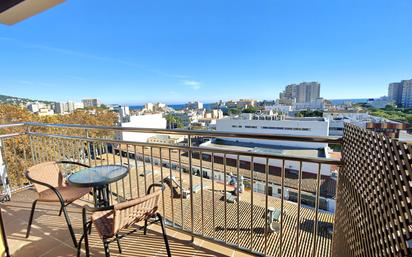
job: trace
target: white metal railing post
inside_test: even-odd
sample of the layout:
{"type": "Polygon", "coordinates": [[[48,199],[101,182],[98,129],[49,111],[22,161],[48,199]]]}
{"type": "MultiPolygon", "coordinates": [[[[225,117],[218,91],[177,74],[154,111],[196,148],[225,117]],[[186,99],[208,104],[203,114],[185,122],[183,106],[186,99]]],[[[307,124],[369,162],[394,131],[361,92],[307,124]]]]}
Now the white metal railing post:
{"type": "Polygon", "coordinates": [[[11,189],[9,183],[7,171],[6,160],[5,152],[4,147],[4,142],[2,138],[0,141],[0,176],[3,187],[3,191],[2,194],[3,194],[9,199],[7,199],[8,201],[11,197],[11,189]]]}
{"type": "Polygon", "coordinates": [[[193,190],[193,180],[192,161],[192,147],[191,136],[189,133],[188,138],[188,142],[189,150],[188,154],[189,168],[189,180],[190,190],[189,188],[190,194],[190,201],[191,221],[191,233],[192,233],[191,237],[191,241],[194,242],[194,235],[193,237],[194,229],[194,202],[193,197],[194,199],[193,190]]]}
{"type": "MultiPolygon", "coordinates": [[[[133,184],[137,184],[137,191],[146,186],[147,175],[151,175],[154,183],[156,167],[160,165],[160,179],[163,180],[163,159],[168,152],[169,174],[173,178],[173,170],[180,175],[180,212],[178,199],[174,202],[172,194],[170,200],[172,205],[165,208],[165,197],[162,197],[163,211],[168,210],[164,215],[172,225],[171,227],[181,230],[190,236],[193,243],[195,236],[213,240],[221,244],[257,254],[271,256],[274,252],[284,256],[290,253],[287,247],[289,241],[288,234],[288,218],[285,212],[288,206],[284,203],[290,180],[284,161],[294,161],[299,163],[297,174],[297,220],[292,222],[293,232],[296,236],[292,243],[297,256],[305,246],[302,242],[304,237],[300,227],[302,212],[301,208],[303,187],[303,162],[318,164],[317,170],[314,228],[310,231],[311,237],[312,256],[320,255],[322,240],[317,238],[322,217],[319,212],[321,191],[321,165],[341,165],[342,161],[328,158],[290,155],[276,153],[245,151],[234,149],[199,147],[197,137],[248,137],[257,139],[306,141],[306,138],[300,137],[249,135],[241,134],[199,131],[167,131],[171,134],[179,134],[187,137],[187,145],[138,142],[128,141],[115,138],[101,138],[92,133],[98,130],[114,131],[118,128],[62,124],[34,124],[28,123],[26,132],[0,136],[0,173],[4,186],[9,184],[2,179],[7,177],[7,167],[6,158],[21,154],[7,144],[7,150],[4,146],[5,138],[28,134],[33,164],[48,157],[43,148],[50,148],[49,142],[59,144],[70,141],[77,142],[79,146],[79,158],[86,162],[98,164],[96,157],[103,154],[102,144],[106,149],[106,161],[109,165],[108,147],[110,143],[112,150],[113,163],[123,162],[125,152],[128,167],[131,168],[134,160],[136,171],[136,182],[129,177],[128,189],[131,197],[135,195],[133,184]],[[269,209],[273,204],[272,191],[274,176],[278,176],[281,189],[279,232],[276,236],[267,220],[269,209]],[[239,197],[234,205],[227,202],[228,192],[240,196],[241,178],[250,174],[250,206],[241,202],[239,197]],[[203,178],[206,168],[211,170],[211,193],[204,191],[203,178]],[[236,172],[236,182],[234,190],[227,183],[227,173],[236,172]],[[189,190],[183,189],[183,169],[186,173],[187,167],[189,171],[189,190]],[[37,130],[31,127],[40,127],[62,129],[61,131],[51,134],[37,130]],[[280,176],[276,174],[271,160],[281,161],[280,176]],[[194,197],[196,190],[194,186],[200,179],[201,194],[200,199],[194,197]],[[137,155],[142,158],[143,174],[139,175],[137,155]],[[150,156],[151,174],[146,173],[146,159],[150,156]],[[212,205],[210,210],[206,207],[209,203],[203,199],[210,194],[212,205]],[[67,130],[71,128],[78,129],[81,135],[74,135],[67,130]],[[224,183],[215,191],[215,180],[224,183]],[[215,197],[223,194],[223,202],[215,201],[215,197]],[[183,191],[190,197],[184,205],[183,191]],[[264,223],[260,223],[261,211],[264,211],[264,223]],[[203,217],[204,213],[211,211],[211,217],[203,217]],[[203,153],[210,153],[210,157],[203,157],[203,153]],[[278,247],[273,248],[276,237],[278,247]],[[254,191],[262,193],[260,198],[254,191]],[[257,236],[261,228],[263,235],[257,236]],[[262,165],[257,160],[265,160],[262,165]],[[195,177],[200,170],[200,177],[195,177]],[[139,176],[144,180],[139,183],[139,176]],[[168,215],[171,207],[171,217],[168,215]],[[245,241],[250,239],[250,245],[245,241]],[[219,175],[215,179],[215,172],[219,175]],[[244,230],[247,238],[243,236],[244,230]],[[247,212],[242,211],[247,207],[247,212]],[[180,215],[180,219],[174,215],[180,215]]],[[[163,134],[167,130],[147,129],[120,130],[125,131],[163,134]]],[[[51,147],[50,151],[66,156],[65,145],[51,147]]],[[[117,194],[122,190],[125,198],[127,189],[123,181],[115,184],[117,194]]],[[[314,137],[311,142],[338,142],[333,139],[314,137]]],[[[13,182],[13,187],[9,190],[9,194],[15,190],[13,182]]],[[[15,172],[12,166],[9,172],[15,172]]],[[[73,151],[73,158],[77,154],[73,151]]]]}

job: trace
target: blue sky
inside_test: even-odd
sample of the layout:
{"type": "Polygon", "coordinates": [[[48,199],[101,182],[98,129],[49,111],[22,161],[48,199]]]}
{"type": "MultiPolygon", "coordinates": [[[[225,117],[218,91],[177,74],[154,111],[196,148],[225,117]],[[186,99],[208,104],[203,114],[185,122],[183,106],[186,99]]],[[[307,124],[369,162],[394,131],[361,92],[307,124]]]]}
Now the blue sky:
{"type": "Polygon", "coordinates": [[[274,99],[285,85],[305,81],[317,81],[321,83],[321,96],[331,99],[377,97],[387,94],[387,83],[412,78],[412,21],[411,17],[412,1],[406,0],[369,1],[349,0],[324,1],[298,0],[131,0],[113,1],[91,0],[68,0],[61,5],[13,26],[0,25],[0,94],[59,101],[66,100],[79,100],[85,97],[99,97],[106,103],[138,104],[150,101],[160,101],[170,103],[180,103],[197,99],[206,102],[241,98],[274,99]]]}

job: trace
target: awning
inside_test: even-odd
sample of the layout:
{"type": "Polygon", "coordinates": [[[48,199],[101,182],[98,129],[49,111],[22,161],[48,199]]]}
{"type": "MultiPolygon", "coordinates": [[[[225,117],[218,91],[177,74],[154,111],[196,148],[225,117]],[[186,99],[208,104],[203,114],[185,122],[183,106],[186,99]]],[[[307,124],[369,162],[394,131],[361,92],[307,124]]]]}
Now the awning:
{"type": "Polygon", "coordinates": [[[37,14],[61,3],[65,0],[0,0],[0,23],[11,25],[21,21],[37,14]]]}

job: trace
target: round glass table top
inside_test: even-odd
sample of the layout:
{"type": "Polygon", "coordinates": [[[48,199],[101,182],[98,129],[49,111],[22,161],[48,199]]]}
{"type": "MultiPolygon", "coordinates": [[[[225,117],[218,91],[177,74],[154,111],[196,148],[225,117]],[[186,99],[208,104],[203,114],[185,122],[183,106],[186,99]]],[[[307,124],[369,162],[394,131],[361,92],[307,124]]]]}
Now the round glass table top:
{"type": "Polygon", "coordinates": [[[119,165],[104,165],[100,166],[97,166],[83,169],[69,176],[67,180],[70,185],[81,187],[95,187],[104,186],[111,183],[119,180],[127,176],[129,170],[128,167],[123,166],[119,165]]]}

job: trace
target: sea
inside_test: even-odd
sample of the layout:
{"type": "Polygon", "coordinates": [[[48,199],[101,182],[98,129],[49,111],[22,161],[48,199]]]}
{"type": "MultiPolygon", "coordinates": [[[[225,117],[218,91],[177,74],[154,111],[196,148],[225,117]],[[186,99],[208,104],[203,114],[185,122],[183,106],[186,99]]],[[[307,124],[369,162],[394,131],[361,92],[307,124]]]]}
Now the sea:
{"type": "MultiPolygon", "coordinates": [[[[167,106],[172,108],[176,110],[181,110],[185,108],[186,104],[168,104],[167,106]]],[[[144,105],[133,105],[128,107],[132,110],[140,110],[144,108],[144,105]]],[[[208,110],[211,110],[212,108],[213,103],[206,103],[202,105],[204,106],[203,107],[208,110]]]]}
{"type": "MultiPolygon", "coordinates": [[[[368,98],[356,98],[354,99],[329,99],[332,103],[334,105],[338,105],[342,104],[346,102],[359,103],[366,103],[368,100],[368,98]]],[[[184,109],[186,104],[168,104],[168,106],[176,110],[180,110],[184,109]]],[[[128,107],[132,110],[140,110],[144,108],[144,105],[133,105],[128,107]]],[[[208,110],[211,110],[213,103],[207,103],[203,104],[204,108],[208,110]]]]}
{"type": "Polygon", "coordinates": [[[350,102],[354,104],[359,103],[364,103],[368,102],[369,98],[358,98],[354,99],[327,99],[334,105],[340,105],[345,103],[346,102],[350,102]]]}

